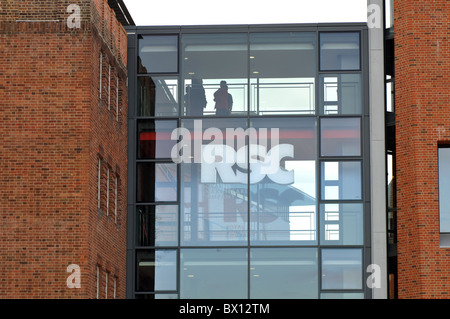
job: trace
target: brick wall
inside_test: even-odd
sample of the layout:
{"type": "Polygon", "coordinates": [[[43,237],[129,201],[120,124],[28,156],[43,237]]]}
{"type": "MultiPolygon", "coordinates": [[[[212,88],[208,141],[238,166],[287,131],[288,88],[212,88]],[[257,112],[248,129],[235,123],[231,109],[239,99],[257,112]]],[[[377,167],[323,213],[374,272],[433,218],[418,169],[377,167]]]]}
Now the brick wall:
{"type": "Polygon", "coordinates": [[[399,298],[450,298],[450,249],[439,248],[439,203],[437,150],[438,142],[450,141],[450,107],[449,88],[450,60],[448,39],[449,33],[450,3],[445,0],[420,0],[416,1],[404,0],[395,0],[395,81],[397,169],[398,221],[398,287],[399,298]]]}
{"type": "MultiPolygon", "coordinates": [[[[108,271],[108,297],[112,298],[115,277],[117,298],[125,298],[126,208],[126,125],[127,121],[126,56],[122,52],[126,42],[126,33],[118,23],[106,0],[80,1],[26,1],[0,0],[0,190],[0,298],[96,298],[96,268],[100,269],[100,298],[105,298],[105,278],[108,271]],[[109,206],[108,217],[104,206],[97,208],[98,156],[103,157],[102,168],[110,167],[109,206]],[[111,64],[111,109],[99,98],[100,49],[104,55],[103,77],[105,78],[105,67],[111,64]],[[67,28],[67,6],[73,3],[80,5],[82,25],[80,29],[67,28]],[[68,288],[66,281],[70,274],[66,271],[69,264],[79,264],[81,272],[81,288],[68,288]],[[114,213],[116,205],[115,176],[118,176],[117,219],[114,213]],[[116,78],[118,78],[119,106],[116,108],[116,78]],[[104,25],[99,23],[98,17],[105,21],[104,25]],[[96,8],[100,5],[103,10],[99,13],[96,8]]],[[[101,197],[103,202],[107,193],[106,179],[103,174],[101,197]]]]}

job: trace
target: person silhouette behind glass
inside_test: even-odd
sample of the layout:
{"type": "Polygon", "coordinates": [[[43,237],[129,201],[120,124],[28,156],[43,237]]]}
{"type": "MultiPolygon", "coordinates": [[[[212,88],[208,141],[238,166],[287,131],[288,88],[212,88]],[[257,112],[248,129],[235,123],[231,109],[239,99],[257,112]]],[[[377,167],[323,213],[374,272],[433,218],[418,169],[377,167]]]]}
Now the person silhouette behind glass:
{"type": "Polygon", "coordinates": [[[215,107],[216,111],[216,115],[223,116],[227,116],[231,114],[231,112],[233,104],[233,100],[232,96],[228,91],[228,86],[225,80],[220,82],[220,87],[214,94],[215,107]]]}
{"type": "Polygon", "coordinates": [[[186,89],[186,97],[187,115],[194,116],[203,116],[203,109],[206,107],[207,103],[205,92],[202,79],[192,79],[192,86],[186,89]]]}

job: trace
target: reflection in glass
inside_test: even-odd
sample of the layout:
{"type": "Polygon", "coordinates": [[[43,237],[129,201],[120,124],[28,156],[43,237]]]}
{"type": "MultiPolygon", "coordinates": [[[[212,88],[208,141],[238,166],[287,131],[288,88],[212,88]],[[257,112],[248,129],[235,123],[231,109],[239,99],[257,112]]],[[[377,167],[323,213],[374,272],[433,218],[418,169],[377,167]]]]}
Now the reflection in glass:
{"type": "Polygon", "coordinates": [[[321,155],[324,156],[361,156],[361,120],[358,118],[321,118],[321,155]]]}
{"type": "Polygon", "coordinates": [[[176,250],[138,250],[136,253],[138,271],[136,280],[136,287],[138,291],[173,291],[177,289],[176,279],[177,267],[177,255],[176,250]]]}
{"type": "Polygon", "coordinates": [[[350,161],[346,162],[321,162],[321,173],[322,177],[321,186],[322,193],[321,197],[325,200],[360,200],[362,196],[361,163],[358,161],[350,161]]]}
{"type": "Polygon", "coordinates": [[[320,205],[321,244],[332,245],[363,245],[363,204],[337,204],[324,204],[320,205]]]}
{"type": "Polygon", "coordinates": [[[322,32],[320,35],[320,70],[324,71],[329,70],[360,70],[360,34],[356,32],[346,32],[342,33],[334,32],[322,32]]]}
{"type": "Polygon", "coordinates": [[[151,205],[147,206],[137,206],[137,224],[137,246],[174,246],[178,244],[178,205],[151,205]]]}
{"type": "Polygon", "coordinates": [[[276,114],[314,114],[315,108],[315,94],[316,38],[315,33],[303,32],[293,32],[285,33],[250,33],[250,68],[251,86],[250,90],[251,104],[251,113],[259,115],[276,114]]]}
{"type": "Polygon", "coordinates": [[[322,289],[362,289],[362,249],[322,249],[322,289]]]}
{"type": "Polygon", "coordinates": [[[172,131],[177,128],[177,121],[142,120],[138,122],[138,159],[152,159],[171,158],[171,151],[178,141],[171,139],[172,131]]]}
{"type": "Polygon", "coordinates": [[[246,115],[247,109],[247,77],[248,54],[247,35],[242,33],[231,33],[227,34],[185,34],[182,38],[182,58],[183,64],[182,71],[184,83],[184,114],[193,116],[212,115],[246,115]],[[192,99],[191,91],[197,88],[196,94],[201,92],[201,99],[197,96],[192,99]],[[226,81],[226,89],[223,85],[221,90],[221,81],[226,81]],[[228,98],[228,94],[232,96],[232,101],[228,98]],[[224,96],[221,100],[222,91],[224,96]]]}
{"type": "Polygon", "coordinates": [[[247,298],[248,290],[247,286],[248,270],[248,264],[247,249],[182,249],[180,253],[180,299],[221,299],[225,298],[242,299],[247,298]]]}
{"type": "Polygon", "coordinates": [[[231,119],[225,120],[210,119],[201,121],[184,120],[181,125],[190,132],[189,136],[184,136],[182,140],[187,147],[183,151],[192,154],[184,158],[192,163],[181,163],[181,245],[199,245],[203,246],[222,245],[246,245],[248,240],[248,200],[246,144],[245,140],[239,131],[245,132],[247,124],[245,119],[231,119]],[[230,157],[222,157],[218,152],[213,158],[212,162],[206,161],[202,158],[198,159],[198,152],[206,154],[207,146],[214,147],[218,151],[226,150],[230,152],[230,157]],[[237,138],[225,140],[227,131],[237,132],[237,138]],[[241,155],[237,161],[237,154],[241,155]],[[226,149],[223,145],[228,143],[226,149]]]}
{"type": "Polygon", "coordinates": [[[142,74],[151,73],[174,73],[178,72],[178,36],[161,36],[140,36],[139,42],[138,65],[138,73],[142,74]]]}
{"type": "Polygon", "coordinates": [[[318,285],[317,248],[253,248],[250,254],[250,298],[257,299],[313,299],[317,298],[318,290],[318,285]]]}
{"type": "Polygon", "coordinates": [[[333,75],[320,75],[319,79],[320,81],[320,97],[321,109],[320,107],[321,114],[329,115],[338,114],[361,114],[362,110],[362,93],[361,74],[339,74],[333,75]]]}
{"type": "Polygon", "coordinates": [[[291,244],[312,244],[316,242],[316,181],[315,177],[316,165],[316,120],[312,118],[282,119],[261,119],[252,119],[252,125],[260,134],[259,144],[267,147],[259,153],[256,161],[250,163],[250,168],[253,173],[250,177],[250,207],[251,211],[250,238],[251,242],[256,245],[291,244]],[[273,128],[279,128],[277,137],[273,128]],[[267,129],[268,134],[264,135],[264,129],[267,129]],[[267,166],[267,162],[271,164],[269,170],[267,166]],[[252,178],[253,174],[260,178],[252,178]]]}
{"type": "Polygon", "coordinates": [[[438,149],[439,169],[439,202],[440,224],[440,233],[446,233],[450,232],[450,204],[448,200],[450,193],[450,148],[446,147],[441,147],[438,149]]]}
{"type": "Polygon", "coordinates": [[[138,78],[138,85],[139,93],[137,115],[140,116],[173,116],[178,114],[178,79],[173,77],[168,77],[142,76],[138,78]]]}
{"type": "Polygon", "coordinates": [[[168,163],[137,163],[137,202],[152,202],[177,201],[177,168],[176,164],[168,163]]]}

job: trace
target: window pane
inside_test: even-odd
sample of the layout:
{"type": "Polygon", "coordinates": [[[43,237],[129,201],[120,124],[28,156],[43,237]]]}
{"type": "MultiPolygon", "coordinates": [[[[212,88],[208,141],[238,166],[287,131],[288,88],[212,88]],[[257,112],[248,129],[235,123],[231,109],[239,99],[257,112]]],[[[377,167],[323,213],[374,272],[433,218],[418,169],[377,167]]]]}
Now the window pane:
{"type": "Polygon", "coordinates": [[[315,114],[315,84],[316,62],[316,33],[258,33],[250,34],[250,67],[251,87],[250,91],[251,101],[251,113],[260,115],[281,114],[315,114]]]}
{"type": "Polygon", "coordinates": [[[138,269],[136,286],[138,291],[168,291],[177,289],[176,279],[177,267],[177,255],[176,250],[147,250],[143,251],[137,250],[137,263],[138,269]]]}
{"type": "Polygon", "coordinates": [[[137,206],[137,246],[174,246],[178,244],[178,205],[152,205],[150,206],[137,206]]]}
{"type": "Polygon", "coordinates": [[[362,289],[362,249],[322,249],[322,289],[362,289]]]}
{"type": "Polygon", "coordinates": [[[349,161],[347,162],[322,162],[321,167],[322,183],[321,187],[322,193],[321,198],[325,200],[360,200],[362,196],[361,162],[357,161],[349,161]]]}
{"type": "Polygon", "coordinates": [[[138,72],[139,74],[152,73],[174,73],[178,72],[178,36],[142,36],[139,40],[138,72]]]}
{"type": "Polygon", "coordinates": [[[440,232],[450,232],[450,204],[448,200],[450,196],[450,148],[439,148],[439,201],[440,223],[440,232]]]}
{"type": "Polygon", "coordinates": [[[259,152],[251,151],[250,164],[251,173],[250,178],[251,240],[253,244],[260,245],[283,244],[312,244],[317,241],[316,218],[316,120],[312,118],[282,119],[260,118],[251,120],[252,126],[258,133],[259,138],[257,142],[260,147],[259,152]]]}
{"type": "Polygon", "coordinates": [[[363,245],[363,204],[321,204],[320,209],[321,237],[321,244],[330,245],[363,245]]]}
{"type": "Polygon", "coordinates": [[[361,156],[361,120],[358,118],[321,118],[321,156],[361,156]]]}
{"type": "Polygon", "coordinates": [[[186,159],[192,163],[181,163],[181,201],[182,245],[199,245],[203,246],[222,245],[246,245],[248,239],[247,222],[248,208],[247,163],[245,139],[240,136],[232,146],[225,141],[226,129],[233,132],[240,129],[244,133],[248,124],[245,119],[211,119],[201,121],[186,120],[182,122],[183,128],[190,132],[189,136],[184,136],[182,140],[186,147],[183,151],[186,159]],[[211,162],[206,154],[214,155],[211,162]],[[201,158],[202,148],[205,156],[201,158]],[[242,146],[237,144],[242,142],[242,146]],[[201,136],[203,132],[203,141],[201,136]],[[215,155],[212,151],[216,151],[215,155]]]}
{"type": "Polygon", "coordinates": [[[338,74],[334,75],[330,74],[331,75],[320,75],[320,97],[321,109],[320,107],[321,114],[329,115],[338,114],[362,114],[362,83],[360,74],[338,74]]]}
{"type": "Polygon", "coordinates": [[[177,127],[177,121],[165,121],[143,120],[138,122],[138,159],[152,159],[171,158],[171,154],[172,148],[176,145],[177,141],[171,139],[171,134],[177,127]]]}
{"type": "Polygon", "coordinates": [[[360,70],[360,34],[352,32],[343,33],[331,32],[329,33],[320,33],[320,68],[322,71],[327,70],[360,70]]]}
{"type": "Polygon", "coordinates": [[[137,116],[173,116],[178,114],[178,79],[171,77],[157,77],[143,76],[138,78],[138,85],[139,93],[137,116]]]}
{"type": "Polygon", "coordinates": [[[177,201],[177,168],[176,164],[160,163],[137,163],[137,202],[152,202],[177,201]]]}
{"type": "Polygon", "coordinates": [[[251,250],[250,263],[250,297],[254,299],[317,299],[318,289],[317,249],[313,248],[256,248],[251,250]]]}
{"type": "Polygon", "coordinates": [[[248,265],[247,249],[181,249],[180,299],[221,299],[225,298],[240,299],[247,299],[248,265]]]}
{"type": "Polygon", "coordinates": [[[364,299],[364,293],[321,293],[320,298],[321,299],[364,299]]]}
{"type": "Polygon", "coordinates": [[[247,75],[248,55],[247,34],[231,33],[229,34],[185,34],[182,39],[182,51],[184,90],[184,114],[196,116],[217,114],[222,116],[247,114],[247,75]],[[193,98],[191,93],[192,89],[197,89],[193,98]]]}

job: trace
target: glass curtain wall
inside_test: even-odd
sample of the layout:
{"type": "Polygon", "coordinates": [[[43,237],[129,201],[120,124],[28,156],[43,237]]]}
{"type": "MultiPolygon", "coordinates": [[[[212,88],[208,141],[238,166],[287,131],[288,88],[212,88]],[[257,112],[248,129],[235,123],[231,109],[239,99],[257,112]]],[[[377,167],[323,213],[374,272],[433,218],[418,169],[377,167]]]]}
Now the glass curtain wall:
{"type": "Polygon", "coordinates": [[[364,78],[361,28],[345,32],[310,30],[255,32],[249,28],[240,32],[195,32],[191,30],[160,34],[138,34],[137,39],[136,112],[131,116],[136,143],[132,151],[135,164],[135,203],[130,211],[133,215],[132,237],[134,277],[132,288],[135,298],[266,298],[270,299],[329,298],[364,298],[366,294],[364,266],[369,262],[365,257],[366,196],[364,186],[366,163],[364,149],[368,137],[364,123],[364,78]]]}

